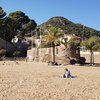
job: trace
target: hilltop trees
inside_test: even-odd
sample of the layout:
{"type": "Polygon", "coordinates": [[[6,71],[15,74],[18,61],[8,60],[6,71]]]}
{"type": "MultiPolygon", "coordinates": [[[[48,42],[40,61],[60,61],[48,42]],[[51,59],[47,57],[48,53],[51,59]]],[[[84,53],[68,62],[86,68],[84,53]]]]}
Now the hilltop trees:
{"type": "Polygon", "coordinates": [[[100,38],[95,36],[94,36],[92,37],[91,37],[87,40],[82,43],[82,45],[86,47],[86,49],[90,50],[90,64],[93,65],[94,65],[94,52],[92,51],[96,51],[100,50],[100,38]]]}
{"type": "Polygon", "coordinates": [[[35,21],[29,18],[24,12],[20,11],[17,11],[10,13],[7,17],[6,14],[0,6],[0,37],[9,42],[11,42],[12,38],[17,35],[17,36],[21,37],[26,36],[24,35],[32,32],[30,31],[33,31],[37,25],[35,21]]]}
{"type": "Polygon", "coordinates": [[[100,38],[100,31],[98,31],[94,29],[88,27],[80,24],[74,23],[63,17],[57,16],[55,17],[50,18],[47,22],[46,22],[40,25],[42,28],[42,33],[44,33],[45,29],[50,25],[54,27],[59,28],[62,30],[64,30],[62,31],[66,34],[75,34],[75,35],[80,37],[84,39],[87,39],[92,36],[99,36],[100,38]]]}
{"type": "Polygon", "coordinates": [[[29,18],[29,17],[25,15],[26,14],[20,11],[15,11],[17,12],[10,13],[8,16],[7,20],[6,21],[6,25],[8,26],[6,26],[8,34],[9,32],[12,38],[13,37],[16,35],[21,37],[22,36],[26,36],[24,35],[30,32],[35,29],[35,28],[37,25],[35,21],[30,19],[29,18]]]}
{"type": "Polygon", "coordinates": [[[24,24],[21,34],[22,35],[27,35],[27,34],[32,32],[32,30],[34,30],[37,25],[35,21],[34,20],[30,20],[29,22],[24,24]]]}

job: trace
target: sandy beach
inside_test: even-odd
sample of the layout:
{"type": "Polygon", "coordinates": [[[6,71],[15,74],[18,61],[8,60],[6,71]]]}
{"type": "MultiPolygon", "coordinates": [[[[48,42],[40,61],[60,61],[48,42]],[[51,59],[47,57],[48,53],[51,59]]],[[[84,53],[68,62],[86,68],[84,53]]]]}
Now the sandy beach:
{"type": "Polygon", "coordinates": [[[19,64],[16,64],[12,61],[6,61],[6,63],[5,64],[2,60],[0,63],[0,100],[100,100],[100,67],[81,66],[76,65],[56,66],[48,66],[47,63],[28,62],[20,61],[19,60],[19,64]],[[66,68],[68,68],[71,72],[73,76],[78,76],[75,78],[62,78],[61,76],[63,75],[65,67],[66,68]]]}

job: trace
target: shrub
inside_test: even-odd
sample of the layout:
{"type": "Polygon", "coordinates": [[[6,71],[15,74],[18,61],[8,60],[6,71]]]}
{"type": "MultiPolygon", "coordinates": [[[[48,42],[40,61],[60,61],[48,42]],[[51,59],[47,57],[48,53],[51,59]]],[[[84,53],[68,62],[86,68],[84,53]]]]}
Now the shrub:
{"type": "Polygon", "coordinates": [[[4,49],[0,49],[0,57],[4,56],[6,54],[6,50],[4,49]]]}
{"type": "Polygon", "coordinates": [[[21,52],[19,51],[15,51],[13,54],[14,57],[20,57],[21,56],[21,52]]]}

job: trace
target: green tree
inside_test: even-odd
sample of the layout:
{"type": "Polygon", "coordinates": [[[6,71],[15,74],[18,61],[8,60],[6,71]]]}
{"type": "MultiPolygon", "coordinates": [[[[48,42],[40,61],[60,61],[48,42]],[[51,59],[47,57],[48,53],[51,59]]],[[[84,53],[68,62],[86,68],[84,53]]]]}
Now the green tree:
{"type": "Polygon", "coordinates": [[[4,17],[5,17],[6,14],[2,8],[1,6],[0,9],[0,19],[4,17]]]}
{"type": "Polygon", "coordinates": [[[7,16],[5,16],[6,14],[0,6],[0,37],[9,42],[11,42],[12,38],[14,38],[14,36],[18,36],[21,37],[25,36],[25,34],[31,33],[35,28],[37,26],[36,22],[28,17],[24,12],[20,11],[16,11],[11,13],[7,16]]]}
{"type": "Polygon", "coordinates": [[[90,64],[93,65],[94,65],[94,51],[99,51],[100,49],[100,38],[95,36],[91,37],[87,40],[82,43],[83,47],[84,45],[86,49],[90,50],[90,64]]]}
{"type": "Polygon", "coordinates": [[[45,31],[45,36],[44,36],[46,43],[52,44],[51,45],[53,48],[53,52],[52,50],[53,54],[53,62],[55,62],[55,47],[59,40],[63,35],[63,32],[59,29],[52,26],[49,26],[45,31]]]}
{"type": "Polygon", "coordinates": [[[4,22],[5,20],[6,14],[2,8],[1,6],[0,8],[0,37],[3,38],[4,38],[5,28],[4,22]]]}
{"type": "Polygon", "coordinates": [[[9,41],[7,42],[11,42],[12,38],[16,35],[18,27],[18,25],[15,21],[8,17],[6,17],[5,20],[4,25],[5,31],[4,36],[4,40],[9,41]]]}
{"type": "Polygon", "coordinates": [[[22,32],[22,35],[27,35],[27,34],[32,32],[32,30],[34,30],[37,25],[35,21],[34,20],[30,20],[28,23],[24,24],[22,32]]]}
{"type": "Polygon", "coordinates": [[[5,23],[6,27],[5,25],[6,29],[6,34],[10,34],[8,35],[9,37],[8,41],[9,39],[9,43],[13,37],[17,35],[18,36],[22,37],[23,36],[29,32],[30,32],[35,29],[36,25],[37,25],[35,21],[30,19],[29,18],[29,17],[25,15],[26,14],[20,11],[18,11],[10,13],[6,19],[5,23]]]}

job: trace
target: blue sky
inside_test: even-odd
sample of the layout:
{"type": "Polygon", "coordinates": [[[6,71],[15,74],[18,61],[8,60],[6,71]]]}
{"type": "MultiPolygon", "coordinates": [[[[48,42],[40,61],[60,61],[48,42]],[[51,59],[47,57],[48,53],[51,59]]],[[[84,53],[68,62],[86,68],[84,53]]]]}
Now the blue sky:
{"type": "Polygon", "coordinates": [[[4,10],[7,14],[8,14],[15,11],[22,11],[28,16],[30,17],[28,18],[34,19],[37,23],[38,25],[42,23],[47,21],[50,18],[56,16],[62,16],[76,23],[79,23],[95,29],[100,30],[100,0],[0,0],[0,5],[4,10]]]}

